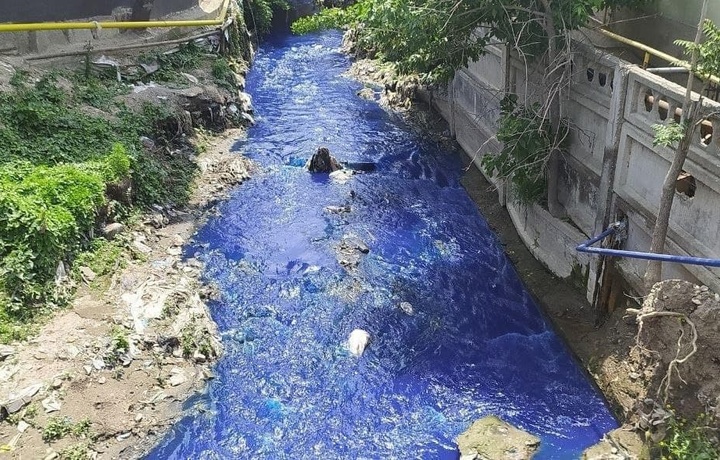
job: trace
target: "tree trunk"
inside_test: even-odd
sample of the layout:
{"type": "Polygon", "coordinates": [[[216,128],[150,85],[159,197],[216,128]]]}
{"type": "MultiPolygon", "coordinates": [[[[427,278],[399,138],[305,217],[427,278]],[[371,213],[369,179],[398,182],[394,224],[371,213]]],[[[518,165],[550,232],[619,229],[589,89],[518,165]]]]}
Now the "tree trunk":
{"type": "MultiPolygon", "coordinates": [[[[653,232],[650,253],[663,253],[668,230],[672,205],[674,200],[676,183],[685,161],[696,130],[696,120],[698,112],[702,105],[702,92],[698,103],[692,103],[692,91],[694,80],[694,70],[697,64],[698,58],[698,50],[694,49],[691,56],[690,70],[686,87],[686,92],[681,123],[685,123],[685,131],[683,137],[678,146],[672,163],[663,183],[659,209],[653,232]]],[[[662,263],[658,261],[649,261],[644,278],[645,291],[648,295],[654,284],[662,280],[662,263]]],[[[695,45],[701,44],[702,32],[708,8],[709,0],[704,0],[695,39],[695,45]]]]}
{"type": "Polygon", "coordinates": [[[547,198],[548,210],[553,217],[564,217],[565,212],[563,207],[558,200],[558,185],[560,170],[560,151],[559,147],[561,118],[561,107],[560,92],[562,75],[556,75],[560,67],[557,62],[558,54],[556,41],[557,37],[550,0],[542,0],[544,15],[543,25],[548,38],[548,61],[547,65],[549,86],[551,90],[549,96],[548,104],[549,120],[554,137],[553,145],[547,163],[547,198]]]}
{"type": "MultiPolygon", "coordinates": [[[[668,230],[672,205],[674,201],[677,180],[686,159],[695,131],[695,115],[693,114],[686,121],[690,124],[678,146],[672,163],[663,183],[659,210],[653,232],[650,252],[655,253],[663,253],[668,230]]],[[[644,281],[646,293],[649,293],[655,283],[661,281],[662,271],[662,265],[660,261],[650,261],[647,268],[644,281]]],[[[693,103],[692,111],[695,112],[693,103]]]]}

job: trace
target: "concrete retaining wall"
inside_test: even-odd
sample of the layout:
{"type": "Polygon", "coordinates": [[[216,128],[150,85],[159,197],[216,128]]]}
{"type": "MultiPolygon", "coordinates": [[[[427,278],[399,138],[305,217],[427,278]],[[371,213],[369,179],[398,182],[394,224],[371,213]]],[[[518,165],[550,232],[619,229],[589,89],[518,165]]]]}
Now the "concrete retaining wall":
{"type": "MultiPolygon", "coordinates": [[[[498,189],[500,202],[506,205],[519,234],[537,258],[558,276],[574,278],[587,283],[587,294],[590,301],[599,286],[596,275],[601,268],[599,258],[575,252],[575,245],[605,229],[609,223],[625,216],[629,222],[629,233],[623,249],[647,251],[661,192],[661,186],[673,154],[672,149],[653,147],[654,125],[672,120],[658,101],[668,101],[670,114],[682,105],[684,89],[615,57],[601,53],[583,44],[577,43],[572,62],[572,82],[563,95],[563,115],[571,123],[570,149],[563,157],[558,197],[566,212],[567,218],[557,219],[538,206],[527,208],[516,205],[507,196],[506,184],[496,178],[488,177],[498,189]]],[[[500,102],[507,88],[529,104],[547,95],[547,83],[542,72],[535,67],[512,57],[503,48],[491,47],[485,56],[458,72],[447,90],[434,96],[434,104],[448,121],[458,142],[478,166],[483,155],[498,153],[501,146],[495,138],[500,102]]],[[[720,119],[714,116],[710,121],[714,129],[712,135],[707,127],[697,136],[684,169],[694,178],[696,189],[693,198],[677,192],[672,214],[666,252],[683,255],[720,258],[720,119]]],[[[679,278],[706,284],[716,290],[720,290],[720,270],[664,263],[663,278],[679,278]]],[[[628,286],[639,292],[646,262],[632,259],[617,259],[616,267],[628,286]]],[[[706,113],[720,109],[720,104],[707,102],[706,113]]]]}
{"type": "MultiPolygon", "coordinates": [[[[131,7],[137,2],[133,0],[26,0],[22,2],[22,7],[18,6],[17,0],[0,0],[0,22],[22,23],[35,22],[57,22],[102,16],[109,16],[114,9],[120,7],[131,7]]],[[[198,5],[198,0],[155,0],[151,13],[151,17],[158,18],[168,14],[185,10],[198,5]]]]}

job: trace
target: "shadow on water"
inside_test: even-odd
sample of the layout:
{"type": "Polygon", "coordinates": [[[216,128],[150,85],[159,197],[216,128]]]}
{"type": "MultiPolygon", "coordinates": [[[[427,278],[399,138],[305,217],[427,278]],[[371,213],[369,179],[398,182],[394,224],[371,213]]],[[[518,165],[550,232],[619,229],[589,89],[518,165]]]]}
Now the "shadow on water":
{"type": "Polygon", "coordinates": [[[454,438],[478,418],[493,413],[543,438],[539,459],[573,459],[617,425],[602,399],[539,312],[482,216],[459,184],[462,168],[460,156],[414,134],[399,118],[354,95],[362,86],[341,76],[350,63],[338,50],[341,34],[332,32],[314,36],[277,38],[264,46],[247,81],[259,116],[246,141],[238,143],[236,150],[258,162],[260,171],[225,204],[221,214],[199,232],[197,240],[210,246],[200,250],[206,266],[205,277],[220,286],[221,299],[210,307],[227,347],[205,399],[206,408],[182,419],[148,459],[282,458],[352,459],[359,458],[458,458],[454,438]],[[311,175],[300,167],[319,146],[327,146],[341,162],[372,165],[343,183],[324,175],[311,175]],[[337,247],[348,234],[361,239],[371,250],[350,273],[338,264],[337,247]],[[350,356],[342,344],[355,327],[369,331],[373,341],[361,359],[350,356]],[[350,213],[327,213],[326,206],[351,207],[350,213]],[[401,301],[412,304],[412,316],[399,308],[401,301]]]}

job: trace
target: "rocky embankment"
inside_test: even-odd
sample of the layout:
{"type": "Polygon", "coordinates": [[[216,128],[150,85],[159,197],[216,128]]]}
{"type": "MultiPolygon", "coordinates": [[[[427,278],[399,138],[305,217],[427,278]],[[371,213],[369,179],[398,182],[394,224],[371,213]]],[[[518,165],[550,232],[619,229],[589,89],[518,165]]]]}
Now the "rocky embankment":
{"type": "MultiPolygon", "coordinates": [[[[57,283],[76,292],[70,305],[47,320],[33,339],[23,343],[0,347],[0,439],[0,448],[9,458],[66,459],[134,459],[147,452],[182,414],[183,405],[190,395],[203,391],[208,380],[213,378],[211,366],[222,352],[216,328],[205,302],[213,296],[213,287],[200,284],[201,261],[182,252],[196,229],[231,189],[249,178],[253,167],[244,157],[230,152],[231,147],[252,121],[251,98],[243,92],[246,64],[235,62],[231,81],[219,86],[205,66],[183,75],[181,84],[135,83],[128,93],[115,99],[132,109],[154,104],[170,111],[159,131],[174,134],[171,140],[160,143],[149,137],[142,139],[143,147],[160,155],[190,155],[198,170],[189,204],[180,207],[157,205],[140,217],[104,224],[102,238],[118,243],[121,251],[113,255],[111,274],[100,276],[87,266],[74,267],[81,275],[76,281],[59,268],[57,283]]],[[[121,196],[130,195],[131,183],[106,191],[121,196]]]]}

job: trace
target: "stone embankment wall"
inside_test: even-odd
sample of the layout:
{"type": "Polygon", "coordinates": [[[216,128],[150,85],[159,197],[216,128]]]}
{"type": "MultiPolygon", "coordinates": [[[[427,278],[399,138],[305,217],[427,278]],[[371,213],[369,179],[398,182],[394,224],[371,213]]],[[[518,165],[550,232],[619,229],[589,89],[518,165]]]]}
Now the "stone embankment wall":
{"type": "MultiPolygon", "coordinates": [[[[603,278],[597,276],[605,262],[617,276],[604,278],[607,283],[620,283],[620,288],[611,289],[618,300],[627,291],[639,292],[646,262],[635,259],[606,259],[575,252],[576,245],[601,232],[612,222],[626,217],[628,221],[628,236],[622,248],[647,252],[661,193],[661,186],[674,154],[672,149],[653,146],[653,125],[678,120],[684,97],[684,89],[642,69],[581,43],[575,43],[570,85],[563,90],[563,113],[572,127],[569,151],[564,155],[558,198],[568,214],[565,219],[556,219],[540,206],[523,207],[513,203],[507,192],[507,185],[489,176],[525,243],[539,260],[560,277],[572,277],[587,288],[588,300],[592,300],[603,278]]],[[[548,93],[541,72],[499,47],[491,47],[486,55],[459,71],[447,89],[432,95],[432,102],[448,121],[458,142],[479,168],[482,155],[497,153],[501,147],[494,137],[500,112],[500,102],[506,90],[518,94],[520,102],[532,103],[548,93]]],[[[678,192],[673,208],[666,251],[673,254],[720,258],[720,118],[711,115],[695,138],[684,169],[690,177],[678,183],[678,192]]],[[[720,271],[703,267],[664,264],[663,278],[677,278],[707,285],[720,293],[720,271]]],[[[704,104],[707,115],[720,110],[720,104],[711,101],[704,104]]]]}

